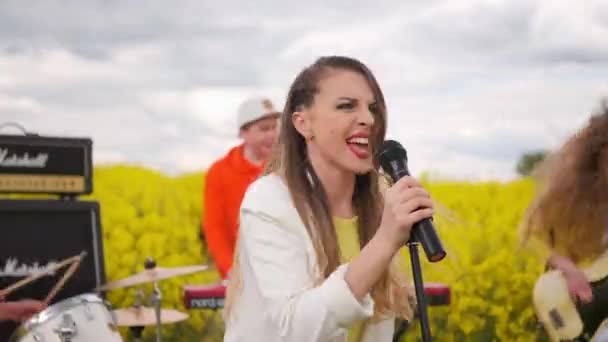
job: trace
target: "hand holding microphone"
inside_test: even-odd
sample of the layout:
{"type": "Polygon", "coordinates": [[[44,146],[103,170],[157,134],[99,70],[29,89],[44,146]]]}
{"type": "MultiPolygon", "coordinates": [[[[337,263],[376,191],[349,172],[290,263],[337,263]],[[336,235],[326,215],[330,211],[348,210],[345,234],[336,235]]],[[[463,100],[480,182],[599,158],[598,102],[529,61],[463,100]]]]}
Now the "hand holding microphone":
{"type": "Polygon", "coordinates": [[[422,245],[428,260],[432,262],[440,261],[445,257],[446,253],[441,243],[431,220],[433,204],[427,191],[422,188],[419,182],[411,178],[407,164],[407,152],[398,142],[391,140],[386,140],[380,148],[379,159],[382,169],[391,177],[395,184],[388,190],[385,199],[385,208],[382,219],[381,229],[391,229],[382,226],[383,224],[399,228],[403,244],[410,238],[409,233],[411,228],[415,240],[422,245]]]}
{"type": "Polygon", "coordinates": [[[379,230],[387,239],[394,249],[400,249],[410,238],[411,231],[415,224],[423,219],[432,217],[433,211],[433,204],[428,193],[417,180],[409,176],[405,176],[397,181],[385,194],[382,221],[379,230]]]}

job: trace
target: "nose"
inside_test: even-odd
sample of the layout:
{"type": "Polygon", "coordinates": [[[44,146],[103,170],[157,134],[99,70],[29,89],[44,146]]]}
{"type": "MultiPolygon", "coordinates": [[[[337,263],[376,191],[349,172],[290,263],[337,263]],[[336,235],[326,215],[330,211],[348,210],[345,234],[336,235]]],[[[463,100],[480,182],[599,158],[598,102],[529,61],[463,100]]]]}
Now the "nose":
{"type": "Polygon", "coordinates": [[[274,140],[278,137],[279,131],[278,127],[273,127],[267,131],[267,138],[274,140]]]}
{"type": "Polygon", "coordinates": [[[367,126],[372,127],[375,122],[375,117],[373,113],[368,109],[367,108],[363,110],[359,113],[358,120],[358,124],[362,126],[367,126]]]}

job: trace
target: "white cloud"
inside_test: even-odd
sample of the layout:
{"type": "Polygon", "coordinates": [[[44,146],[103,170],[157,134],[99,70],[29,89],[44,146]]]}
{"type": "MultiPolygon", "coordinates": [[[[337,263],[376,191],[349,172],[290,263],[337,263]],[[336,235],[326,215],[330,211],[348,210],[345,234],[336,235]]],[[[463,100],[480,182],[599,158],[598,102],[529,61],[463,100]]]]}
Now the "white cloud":
{"type": "Polygon", "coordinates": [[[124,154],[119,152],[115,150],[111,150],[101,149],[95,148],[95,151],[93,155],[93,160],[94,164],[98,164],[102,165],[104,164],[123,163],[128,161],[128,158],[124,154]]]}
{"type": "Polygon", "coordinates": [[[217,135],[225,137],[236,137],[238,133],[236,118],[239,104],[245,99],[254,96],[264,96],[270,98],[275,103],[275,107],[280,108],[283,102],[281,90],[268,88],[264,89],[256,89],[244,87],[200,87],[181,91],[172,90],[150,91],[139,94],[139,100],[147,112],[153,113],[158,117],[170,120],[182,116],[197,120],[213,131],[217,135]]]}
{"type": "Polygon", "coordinates": [[[389,106],[389,135],[406,145],[414,171],[430,170],[450,177],[507,179],[513,176],[517,157],[528,149],[554,148],[585,121],[602,96],[608,95],[608,2],[596,0],[574,2],[562,0],[475,0],[408,2],[392,0],[369,2],[329,2],[315,1],[299,4],[278,4],[273,1],[208,3],[192,0],[171,7],[163,1],[150,1],[145,7],[134,3],[83,2],[66,4],[48,0],[24,7],[16,0],[0,3],[0,121],[17,121],[33,131],[50,135],[91,136],[94,140],[96,162],[130,162],[143,164],[173,173],[204,168],[237,142],[235,122],[238,103],[248,96],[267,95],[281,108],[289,84],[301,69],[323,54],[348,54],[368,63],[384,90],[389,106]]]}
{"type": "Polygon", "coordinates": [[[124,82],[131,78],[127,70],[111,63],[87,59],[63,49],[51,49],[29,54],[11,55],[0,55],[0,71],[3,75],[0,85],[5,89],[38,86],[46,87],[51,85],[58,86],[66,84],[89,82],[124,82]]]}
{"type": "Polygon", "coordinates": [[[1,93],[0,94],[0,112],[17,112],[21,111],[34,112],[41,112],[42,108],[41,104],[37,101],[33,99],[26,96],[11,96],[1,93]]]}

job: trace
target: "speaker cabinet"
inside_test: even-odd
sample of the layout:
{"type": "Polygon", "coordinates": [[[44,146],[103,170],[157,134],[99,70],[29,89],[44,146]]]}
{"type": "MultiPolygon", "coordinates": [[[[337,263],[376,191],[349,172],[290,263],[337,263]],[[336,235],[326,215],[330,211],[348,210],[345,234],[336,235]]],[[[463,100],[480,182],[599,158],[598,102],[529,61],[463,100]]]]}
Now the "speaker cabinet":
{"type": "MultiPolygon", "coordinates": [[[[51,264],[79,254],[83,251],[87,253],[76,272],[70,277],[62,289],[53,299],[52,303],[87,292],[91,292],[97,287],[106,282],[102,244],[102,234],[100,222],[99,203],[91,201],[27,200],[0,200],[0,288],[4,288],[36,272],[43,270],[51,264]]],[[[12,293],[6,300],[17,300],[27,298],[44,299],[68,268],[64,267],[54,274],[41,278],[12,293]]],[[[0,322],[0,341],[7,341],[17,324],[7,322],[0,322]]]]}

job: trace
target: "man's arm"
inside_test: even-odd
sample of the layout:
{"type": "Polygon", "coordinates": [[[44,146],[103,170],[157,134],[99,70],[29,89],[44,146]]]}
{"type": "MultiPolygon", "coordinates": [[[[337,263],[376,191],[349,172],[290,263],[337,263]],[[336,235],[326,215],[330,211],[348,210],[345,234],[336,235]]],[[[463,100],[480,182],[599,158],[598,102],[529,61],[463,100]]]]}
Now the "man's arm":
{"type": "Polygon", "coordinates": [[[225,209],[223,194],[225,190],[222,186],[221,179],[221,175],[216,168],[212,166],[209,170],[206,177],[204,200],[204,215],[203,231],[209,252],[223,278],[226,278],[227,274],[230,269],[232,263],[234,248],[229,232],[228,222],[225,209]]]}
{"type": "Polygon", "coordinates": [[[22,301],[8,302],[0,302],[0,321],[5,320],[22,321],[39,312],[46,308],[46,304],[42,302],[34,300],[20,300],[22,301]]]}

